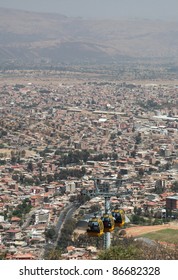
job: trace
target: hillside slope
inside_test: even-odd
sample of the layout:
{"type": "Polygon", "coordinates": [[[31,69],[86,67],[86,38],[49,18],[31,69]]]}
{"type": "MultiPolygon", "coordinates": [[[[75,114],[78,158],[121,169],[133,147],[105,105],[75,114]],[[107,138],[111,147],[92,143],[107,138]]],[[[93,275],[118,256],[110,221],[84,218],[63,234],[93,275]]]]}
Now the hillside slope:
{"type": "Polygon", "coordinates": [[[33,62],[36,63],[42,61],[55,63],[62,62],[66,63],[85,62],[111,62],[118,61],[129,58],[162,58],[171,58],[176,59],[178,56],[178,22],[170,22],[143,20],[85,20],[81,18],[70,18],[62,15],[54,14],[46,14],[22,11],[0,8],[0,62],[9,61],[33,62]]]}

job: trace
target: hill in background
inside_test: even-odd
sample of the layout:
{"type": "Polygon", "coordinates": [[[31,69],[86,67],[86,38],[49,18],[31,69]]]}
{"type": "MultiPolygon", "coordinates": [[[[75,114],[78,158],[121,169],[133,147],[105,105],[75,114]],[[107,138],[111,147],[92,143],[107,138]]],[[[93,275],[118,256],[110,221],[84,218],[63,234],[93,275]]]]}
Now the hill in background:
{"type": "Polygon", "coordinates": [[[156,59],[176,61],[178,57],[178,22],[174,22],[143,20],[85,20],[81,18],[71,18],[63,15],[38,13],[22,11],[0,8],[0,62],[15,61],[22,63],[39,63],[43,62],[48,63],[82,63],[86,62],[95,63],[109,63],[128,60],[143,59],[155,60],[156,59]]]}

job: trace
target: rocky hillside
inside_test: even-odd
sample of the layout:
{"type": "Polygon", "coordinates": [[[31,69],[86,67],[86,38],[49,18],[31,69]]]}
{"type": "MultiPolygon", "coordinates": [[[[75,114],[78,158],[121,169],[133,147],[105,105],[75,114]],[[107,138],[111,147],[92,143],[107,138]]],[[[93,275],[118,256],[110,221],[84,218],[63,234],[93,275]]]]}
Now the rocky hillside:
{"type": "Polygon", "coordinates": [[[46,14],[22,11],[0,8],[0,63],[8,61],[19,61],[23,63],[35,63],[39,62],[56,63],[70,63],[89,62],[104,63],[118,61],[125,59],[141,58],[142,59],[149,58],[154,60],[156,58],[172,58],[174,59],[178,57],[178,22],[170,22],[143,20],[85,20],[81,18],[70,18],[62,15],[54,14],[46,14]]]}

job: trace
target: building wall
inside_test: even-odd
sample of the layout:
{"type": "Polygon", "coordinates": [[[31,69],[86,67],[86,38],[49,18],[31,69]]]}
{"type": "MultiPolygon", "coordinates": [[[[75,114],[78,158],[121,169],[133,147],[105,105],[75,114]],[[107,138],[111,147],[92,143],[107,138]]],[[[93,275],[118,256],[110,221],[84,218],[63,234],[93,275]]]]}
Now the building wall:
{"type": "Polygon", "coordinates": [[[178,199],[172,198],[166,198],[166,209],[173,210],[174,209],[178,209],[178,199]]]}

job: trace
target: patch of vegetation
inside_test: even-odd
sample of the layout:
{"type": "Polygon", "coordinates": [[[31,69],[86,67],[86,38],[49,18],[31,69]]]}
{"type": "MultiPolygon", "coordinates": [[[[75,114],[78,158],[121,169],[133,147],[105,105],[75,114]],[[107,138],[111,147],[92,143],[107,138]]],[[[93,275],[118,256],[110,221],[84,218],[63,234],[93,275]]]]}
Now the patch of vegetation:
{"type": "Polygon", "coordinates": [[[18,205],[16,209],[12,212],[12,216],[16,216],[20,218],[24,215],[22,214],[26,214],[29,213],[32,207],[30,203],[30,200],[28,199],[24,199],[22,203],[18,205]]]}
{"type": "Polygon", "coordinates": [[[54,241],[56,239],[57,235],[57,234],[56,230],[54,226],[51,227],[45,230],[45,233],[44,233],[46,240],[49,240],[54,241]]]}
{"type": "Polygon", "coordinates": [[[144,237],[157,241],[159,241],[166,242],[176,244],[178,245],[178,230],[174,229],[162,229],[164,230],[160,230],[155,232],[148,233],[141,236],[144,237]]]}
{"type": "Polygon", "coordinates": [[[54,248],[54,249],[47,251],[44,257],[45,260],[58,260],[62,259],[61,256],[61,252],[59,248],[54,248]]]}
{"type": "Polygon", "coordinates": [[[59,240],[58,239],[58,244],[57,248],[62,251],[64,251],[67,246],[74,245],[72,239],[72,235],[74,230],[76,226],[76,220],[72,218],[66,221],[64,226],[61,230],[61,234],[59,240]]]}
{"type": "Polygon", "coordinates": [[[77,150],[75,151],[70,151],[67,155],[63,155],[60,160],[60,164],[63,166],[67,166],[65,165],[73,163],[77,164],[81,162],[79,161],[83,161],[86,162],[88,159],[90,155],[89,151],[87,150],[83,150],[81,151],[77,150]]]}
{"type": "Polygon", "coordinates": [[[178,258],[178,249],[166,248],[158,243],[154,245],[148,245],[142,241],[136,241],[135,242],[133,238],[126,238],[124,239],[119,241],[118,245],[114,246],[109,249],[101,251],[98,256],[99,261],[100,260],[177,260],[178,258]]]}

